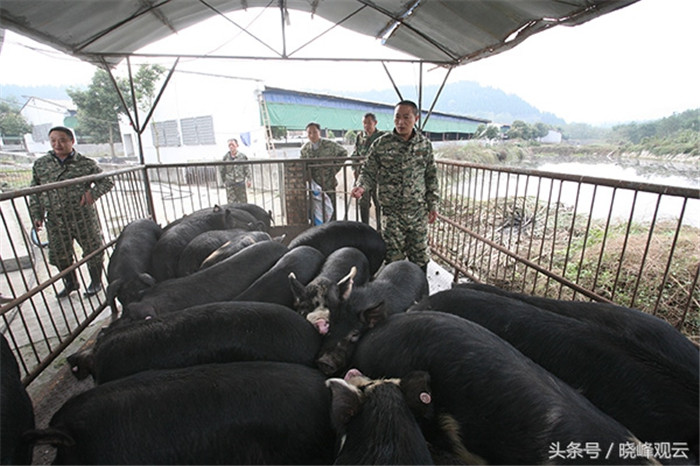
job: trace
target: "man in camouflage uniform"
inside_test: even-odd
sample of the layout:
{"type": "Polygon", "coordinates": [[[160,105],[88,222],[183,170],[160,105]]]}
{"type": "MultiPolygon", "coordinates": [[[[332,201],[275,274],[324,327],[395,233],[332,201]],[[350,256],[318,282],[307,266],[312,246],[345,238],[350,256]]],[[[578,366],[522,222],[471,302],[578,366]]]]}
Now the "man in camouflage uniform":
{"type": "MultiPolygon", "coordinates": [[[[93,204],[101,196],[113,188],[113,181],[108,177],[96,181],[76,184],[66,187],[45,191],[30,198],[30,214],[36,231],[41,230],[45,217],[49,246],[49,262],[60,270],[65,270],[73,264],[73,240],[76,240],[83,250],[83,258],[102,246],[102,235],[97,211],[93,204]]],[[[48,133],[52,150],[33,163],[31,187],[97,174],[103,172],[95,161],[82,155],[73,149],[75,139],[70,129],[61,126],[52,128],[48,133]]],[[[102,287],[101,280],[103,253],[98,253],[87,262],[91,281],[84,295],[91,296],[97,293],[102,287]]],[[[80,287],[75,269],[63,278],[65,288],[56,295],[60,298],[65,297],[80,287]]]]}
{"type": "MultiPolygon", "coordinates": [[[[315,122],[311,122],[306,125],[307,136],[309,141],[302,145],[300,159],[327,158],[346,158],[348,154],[346,149],[339,144],[329,139],[321,138],[321,129],[319,124],[315,122]]],[[[342,163],[336,164],[332,164],[329,162],[323,162],[323,166],[313,166],[310,171],[311,178],[315,181],[330,198],[334,210],[332,219],[335,219],[337,210],[336,205],[336,191],[337,184],[336,175],[342,168],[342,163]]]]}
{"type": "MultiPolygon", "coordinates": [[[[250,186],[250,168],[248,164],[228,164],[220,167],[219,170],[221,178],[226,190],[227,196],[227,203],[247,203],[247,195],[246,188],[250,186]]],[[[223,161],[227,162],[248,160],[246,155],[238,151],[238,141],[235,139],[228,139],[229,152],[224,155],[223,161]]]]}
{"type": "MultiPolygon", "coordinates": [[[[363,127],[364,131],[357,135],[353,152],[350,158],[363,158],[367,156],[370,146],[377,138],[385,133],[376,129],[377,121],[376,116],[372,113],[366,113],[363,118],[363,127]]],[[[381,232],[381,215],[376,190],[376,188],[370,191],[366,191],[359,200],[360,216],[363,223],[369,224],[370,200],[373,202],[377,212],[377,230],[381,232]]],[[[359,176],[359,168],[354,171],[355,179],[359,176]]]]}
{"type": "Polygon", "coordinates": [[[387,246],[386,263],[406,258],[427,270],[428,257],[427,225],[434,222],[437,217],[438,193],[437,169],[434,161],[432,146],[428,138],[414,127],[420,116],[416,104],[411,101],[403,100],[396,105],[394,115],[395,127],[393,131],[380,137],[371,146],[356,186],[352,191],[353,197],[360,198],[365,191],[377,188],[384,224],[383,236],[387,246]]]}

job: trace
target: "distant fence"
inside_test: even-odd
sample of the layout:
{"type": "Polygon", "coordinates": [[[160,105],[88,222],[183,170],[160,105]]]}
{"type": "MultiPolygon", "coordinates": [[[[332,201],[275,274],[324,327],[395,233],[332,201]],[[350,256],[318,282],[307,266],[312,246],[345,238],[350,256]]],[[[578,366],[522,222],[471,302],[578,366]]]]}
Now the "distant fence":
{"type": "Polygon", "coordinates": [[[580,176],[555,174],[533,170],[495,167],[476,164],[440,161],[439,165],[441,208],[440,220],[430,230],[432,255],[454,273],[456,281],[461,277],[516,291],[561,299],[579,299],[609,302],[640,309],[663,318],[697,339],[700,322],[700,290],[698,286],[700,259],[700,191],[692,189],[580,176]]]}
{"type": "MultiPolygon", "coordinates": [[[[665,318],[691,336],[697,336],[699,315],[698,266],[700,259],[697,219],[699,196],[697,190],[607,180],[439,161],[441,216],[430,228],[432,257],[453,272],[457,281],[466,278],[524,292],[565,299],[592,299],[636,307],[665,318]]],[[[73,180],[45,186],[4,188],[0,195],[0,268],[0,328],[18,357],[25,385],[30,383],[105,310],[104,293],[88,298],[74,292],[69,299],[58,300],[54,295],[62,286],[60,279],[72,270],[77,270],[82,291],[89,282],[86,260],[77,246],[74,263],[70,270],[60,271],[49,265],[43,232],[33,233],[28,209],[30,197],[47,191],[65,189],[77,181],[73,180]]],[[[196,210],[226,204],[226,194],[217,173],[223,162],[200,164],[151,165],[117,169],[81,180],[96,180],[109,175],[116,187],[96,202],[104,236],[105,270],[118,235],[126,225],[137,219],[151,217],[163,226],[196,210]]],[[[312,198],[306,185],[311,168],[338,162],[333,160],[284,160],[235,162],[250,166],[251,185],[247,192],[248,200],[270,212],[277,228],[308,228],[312,198]]],[[[358,220],[357,202],[348,195],[354,181],[353,165],[347,160],[337,176],[336,219],[358,220]]],[[[26,173],[18,185],[26,186],[26,173]]]]}

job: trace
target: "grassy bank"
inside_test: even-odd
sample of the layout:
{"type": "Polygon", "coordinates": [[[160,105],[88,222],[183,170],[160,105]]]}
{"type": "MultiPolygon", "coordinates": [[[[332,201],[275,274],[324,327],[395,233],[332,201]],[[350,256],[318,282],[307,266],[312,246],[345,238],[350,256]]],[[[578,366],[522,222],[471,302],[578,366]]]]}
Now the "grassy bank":
{"type": "Polygon", "coordinates": [[[442,145],[436,152],[436,158],[487,164],[515,163],[525,160],[550,157],[584,158],[588,159],[601,157],[609,159],[626,158],[633,158],[655,160],[693,161],[700,162],[700,148],[690,153],[681,151],[675,152],[666,150],[655,152],[639,145],[626,144],[621,145],[602,143],[581,145],[567,144],[543,144],[534,142],[516,141],[510,141],[486,144],[481,141],[472,141],[466,144],[452,144],[442,145]]]}
{"type": "MultiPolygon", "coordinates": [[[[529,197],[506,201],[502,199],[471,203],[465,208],[461,202],[445,202],[443,212],[456,222],[464,225],[515,253],[572,282],[620,305],[632,307],[657,316],[680,328],[685,334],[700,343],[700,289],[694,281],[700,259],[699,229],[687,226],[682,228],[674,245],[676,222],[660,222],[655,225],[652,235],[648,224],[623,222],[607,225],[603,221],[591,220],[590,225],[586,216],[575,216],[572,208],[559,204],[548,205],[529,197]],[[549,214],[556,209],[557,215],[549,214]]],[[[559,283],[494,248],[478,244],[466,234],[450,236],[451,255],[461,261],[464,267],[481,281],[505,288],[557,299],[589,299],[565,287],[561,291],[559,283]]]]}

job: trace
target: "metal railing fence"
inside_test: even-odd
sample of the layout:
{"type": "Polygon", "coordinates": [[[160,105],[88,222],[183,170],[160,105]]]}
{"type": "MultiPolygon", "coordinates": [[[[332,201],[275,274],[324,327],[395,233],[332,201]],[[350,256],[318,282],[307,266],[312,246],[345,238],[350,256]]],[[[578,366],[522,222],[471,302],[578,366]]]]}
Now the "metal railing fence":
{"type": "MultiPolygon", "coordinates": [[[[16,183],[5,186],[0,194],[0,269],[0,330],[7,339],[18,360],[25,385],[29,384],[107,308],[103,292],[91,298],[81,294],[90,282],[86,262],[97,254],[106,253],[103,263],[103,284],[106,284],[106,269],[116,240],[124,227],[134,220],[150,217],[163,226],[197,210],[227,203],[226,192],[219,175],[219,168],[224,162],[135,166],[106,172],[102,174],[36,187],[27,187],[31,178],[26,169],[16,183]],[[29,212],[30,197],[68,189],[75,184],[95,181],[104,177],[111,177],[115,187],[95,203],[102,230],[103,244],[98,250],[84,257],[78,244],[74,244],[73,265],[62,271],[49,264],[45,231],[34,232],[29,212]],[[68,298],[57,299],[55,293],[63,288],[61,279],[76,270],[81,289],[68,298]]],[[[332,163],[324,158],[300,163],[299,159],[234,162],[248,165],[251,177],[247,192],[248,202],[258,205],[271,213],[273,225],[283,229],[292,223],[303,229],[309,226],[311,199],[306,182],[312,167],[332,163]]],[[[352,166],[349,162],[343,165],[337,179],[338,218],[357,219],[359,215],[349,194],[353,181],[352,166]]]]}
{"type": "Polygon", "coordinates": [[[432,257],[454,272],[455,282],[465,278],[515,291],[566,300],[581,299],[608,302],[639,309],[664,318],[690,336],[697,337],[700,324],[700,292],[698,285],[700,258],[700,191],[693,189],[503,167],[497,167],[461,162],[439,161],[441,210],[439,220],[430,229],[432,257]]]}
{"type": "MultiPolygon", "coordinates": [[[[691,336],[697,336],[700,317],[698,216],[700,196],[696,190],[445,161],[438,162],[441,204],[439,220],[429,228],[432,258],[454,273],[455,282],[466,278],[524,292],[564,299],[593,299],[638,308],[665,318],[691,336]]],[[[0,192],[0,267],[0,328],[17,356],[25,385],[29,384],[106,309],[104,293],[88,298],[77,292],[62,301],[54,297],[63,276],[77,269],[82,291],[90,281],[85,263],[93,256],[105,251],[104,271],[120,231],[133,220],[151,217],[163,226],[194,211],[226,203],[226,193],[217,171],[222,162],[137,166],[109,171],[100,175],[48,185],[0,192]],[[76,244],[72,268],[60,272],[49,264],[44,234],[33,232],[29,214],[29,197],[109,175],[116,186],[96,202],[103,235],[103,248],[85,257],[76,244]]],[[[250,166],[251,184],[247,191],[248,201],[269,210],[277,227],[309,227],[312,202],[307,183],[311,168],[338,161],[288,159],[238,162],[250,166]]],[[[336,179],[336,219],[358,220],[357,201],[350,196],[357,161],[345,161],[336,179]]]]}
{"type": "MultiPolygon", "coordinates": [[[[85,263],[97,254],[110,251],[123,227],[135,219],[149,217],[148,200],[145,190],[145,172],[140,168],[129,168],[43,186],[31,187],[0,193],[0,219],[2,226],[0,233],[0,294],[3,298],[0,302],[0,328],[16,354],[25,384],[29,385],[105,308],[104,293],[89,298],[82,295],[90,280],[85,263]],[[33,227],[29,212],[30,198],[54,192],[58,194],[76,184],[94,181],[108,176],[114,181],[114,188],[98,200],[95,205],[98,213],[103,239],[103,247],[84,257],[77,243],[72,254],[74,263],[62,272],[49,264],[45,227],[37,232],[33,227]],[[76,270],[81,290],[66,299],[57,299],[55,293],[62,288],[61,278],[76,270]]],[[[84,222],[85,218],[71,218],[67,221],[84,222]]],[[[61,196],[44,196],[50,200],[61,196]]],[[[105,271],[108,256],[102,264],[105,271]]]]}

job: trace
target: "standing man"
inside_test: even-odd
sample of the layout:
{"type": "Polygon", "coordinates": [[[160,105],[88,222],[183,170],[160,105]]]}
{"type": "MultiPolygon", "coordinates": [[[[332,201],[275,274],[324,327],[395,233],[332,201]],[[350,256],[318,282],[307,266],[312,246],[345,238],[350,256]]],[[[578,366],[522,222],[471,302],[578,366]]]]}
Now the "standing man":
{"type": "MultiPolygon", "coordinates": [[[[300,158],[303,159],[326,158],[346,158],[348,154],[346,149],[341,145],[329,139],[321,138],[321,128],[319,124],[315,122],[309,122],[306,127],[308,141],[302,146],[300,158]]],[[[335,219],[337,210],[336,205],[336,191],[337,184],[336,175],[342,168],[342,163],[336,165],[329,162],[322,162],[323,166],[319,166],[311,168],[311,177],[322,189],[330,198],[334,210],[332,219],[335,219]]]]}
{"type": "Polygon", "coordinates": [[[427,271],[428,256],[427,225],[434,222],[437,217],[438,195],[437,169],[434,161],[432,143],[415,126],[419,118],[419,112],[415,102],[404,100],[395,105],[394,118],[395,130],[378,138],[371,147],[352,194],[356,198],[361,198],[365,191],[377,188],[379,201],[384,221],[383,235],[387,246],[386,263],[407,258],[427,271]]]}
{"type": "MultiPolygon", "coordinates": [[[[370,146],[377,138],[386,132],[376,130],[377,120],[374,113],[366,113],[363,118],[362,122],[364,131],[357,135],[355,143],[355,147],[351,157],[358,158],[363,158],[367,156],[370,146]]],[[[359,201],[361,221],[366,224],[369,224],[370,200],[372,201],[377,211],[377,230],[381,232],[381,213],[377,197],[376,187],[370,191],[366,191],[362,196],[359,201]]],[[[354,172],[356,181],[361,169],[357,168],[354,172]]]]}
{"type": "MultiPolygon", "coordinates": [[[[49,243],[49,263],[63,271],[72,265],[74,256],[73,241],[77,241],[82,248],[83,258],[102,246],[102,235],[98,215],[94,203],[98,198],[112,189],[114,185],[110,178],[103,178],[97,181],[81,183],[40,193],[31,197],[29,206],[31,218],[37,231],[41,230],[45,218],[49,243]]],[[[102,173],[101,169],[94,160],[86,157],[74,150],[75,139],[71,130],[60,125],[49,130],[49,137],[52,150],[33,163],[31,187],[102,173]]],[[[88,296],[95,295],[102,287],[101,280],[103,253],[99,253],[87,261],[91,282],[83,295],[88,296]]],[[[55,296],[62,298],[79,289],[80,285],[77,278],[76,269],[63,278],[64,289],[55,296]]]]}
{"type": "MultiPolygon", "coordinates": [[[[226,190],[227,196],[227,203],[247,203],[247,195],[246,188],[250,186],[250,172],[248,164],[228,164],[220,166],[220,175],[226,190]]],[[[238,151],[238,141],[234,138],[228,140],[229,151],[224,156],[223,161],[227,162],[248,160],[246,155],[238,151]]]]}

